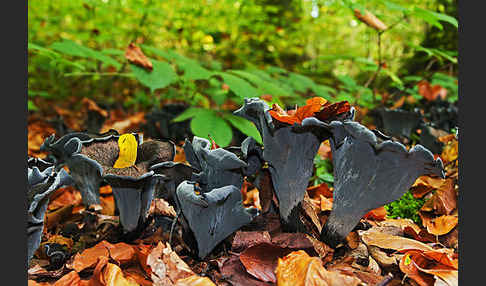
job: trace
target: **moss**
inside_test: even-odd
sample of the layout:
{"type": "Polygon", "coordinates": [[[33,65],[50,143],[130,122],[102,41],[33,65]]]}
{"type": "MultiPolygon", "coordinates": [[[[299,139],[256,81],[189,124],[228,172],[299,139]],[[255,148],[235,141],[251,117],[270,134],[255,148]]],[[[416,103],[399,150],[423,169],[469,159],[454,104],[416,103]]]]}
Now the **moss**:
{"type": "Polygon", "coordinates": [[[407,191],[400,199],[389,204],[385,205],[388,215],[388,217],[395,218],[407,218],[411,219],[419,225],[422,225],[420,216],[417,214],[425,202],[425,199],[418,199],[414,198],[411,192],[407,191]]]}

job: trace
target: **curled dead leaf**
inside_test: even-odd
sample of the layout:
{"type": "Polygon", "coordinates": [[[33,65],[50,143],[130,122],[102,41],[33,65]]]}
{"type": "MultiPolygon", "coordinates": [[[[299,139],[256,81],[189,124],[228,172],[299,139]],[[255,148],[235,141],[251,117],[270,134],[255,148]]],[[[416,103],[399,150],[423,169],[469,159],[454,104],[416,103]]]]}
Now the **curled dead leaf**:
{"type": "Polygon", "coordinates": [[[323,266],[320,259],[316,257],[310,257],[303,249],[298,251],[295,251],[278,260],[278,264],[276,269],[277,285],[280,286],[297,286],[312,285],[335,286],[341,285],[342,286],[358,286],[361,282],[358,278],[342,274],[338,272],[331,271],[327,271],[323,266]]]}
{"type": "Polygon", "coordinates": [[[125,58],[131,63],[142,67],[151,71],[153,68],[151,61],[147,58],[139,47],[133,43],[130,43],[128,47],[126,48],[125,53],[125,58]]]}
{"type": "Polygon", "coordinates": [[[378,31],[382,31],[387,29],[387,26],[379,19],[373,14],[372,13],[368,11],[364,11],[364,14],[361,13],[359,9],[355,9],[354,12],[355,16],[361,21],[367,25],[373,28],[378,31]]]}

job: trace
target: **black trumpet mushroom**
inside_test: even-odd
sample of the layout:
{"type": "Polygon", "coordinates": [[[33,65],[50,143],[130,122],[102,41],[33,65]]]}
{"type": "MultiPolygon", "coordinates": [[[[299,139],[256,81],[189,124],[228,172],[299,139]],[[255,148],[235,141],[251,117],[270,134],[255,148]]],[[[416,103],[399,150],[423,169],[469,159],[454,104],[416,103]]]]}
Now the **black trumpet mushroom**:
{"type": "Polygon", "coordinates": [[[436,159],[430,151],[421,145],[416,145],[409,150],[401,143],[390,140],[379,132],[373,132],[357,122],[349,121],[334,121],[328,124],[311,117],[303,120],[302,125],[308,128],[320,129],[324,132],[331,132],[332,135],[330,139],[334,172],[333,206],[329,217],[321,232],[321,240],[333,247],[337,247],[359,222],[363,215],[370,211],[400,198],[412,185],[419,176],[426,175],[445,177],[443,164],[440,158],[436,159]]]}
{"type": "Polygon", "coordinates": [[[53,164],[38,158],[28,158],[28,184],[27,199],[28,203],[27,218],[27,236],[28,262],[32,258],[34,253],[40,244],[44,223],[44,218],[49,201],[50,195],[56,190],[64,186],[72,185],[73,181],[69,174],[63,169],[56,172],[53,164]]]}
{"type": "MultiPolygon", "coordinates": [[[[197,254],[200,259],[204,259],[219,243],[231,234],[243,226],[251,222],[259,213],[258,209],[253,207],[245,208],[242,202],[242,197],[240,189],[232,185],[216,188],[208,192],[202,192],[195,182],[187,181],[183,181],[177,188],[177,206],[182,212],[183,227],[185,224],[192,233],[191,240],[196,240],[197,254]]],[[[187,237],[185,241],[190,241],[187,237]]]]}
{"type": "MultiPolygon", "coordinates": [[[[296,232],[305,232],[305,228],[299,217],[301,203],[304,197],[308,184],[313,172],[314,160],[321,142],[329,137],[331,133],[314,133],[312,129],[307,130],[297,123],[290,125],[273,120],[269,112],[270,108],[263,100],[256,98],[245,99],[244,106],[235,111],[234,114],[245,118],[254,123],[261,135],[264,147],[262,151],[256,151],[257,147],[255,144],[249,144],[247,151],[253,154],[261,153],[264,161],[268,163],[268,167],[270,172],[275,192],[278,200],[280,217],[283,221],[282,225],[285,231],[296,232]]],[[[342,119],[354,117],[354,108],[339,115],[342,119]]],[[[336,116],[332,116],[333,119],[340,119],[336,116]]]]}
{"type": "Polygon", "coordinates": [[[192,180],[198,182],[203,192],[208,192],[216,188],[231,185],[235,186],[237,189],[241,189],[243,182],[244,172],[243,168],[248,167],[247,163],[242,160],[233,152],[221,148],[211,149],[211,144],[209,140],[195,136],[194,135],[192,143],[186,139],[184,146],[184,150],[186,159],[197,172],[192,175],[192,180]]]}
{"type": "Polygon", "coordinates": [[[156,193],[153,195],[158,198],[162,198],[168,202],[172,205],[175,205],[175,194],[177,186],[184,181],[192,179],[193,175],[197,170],[190,166],[183,163],[170,161],[166,161],[152,165],[149,170],[153,171],[161,177],[156,188],[156,193]]]}
{"type": "Polygon", "coordinates": [[[54,134],[47,138],[41,146],[41,150],[48,151],[55,161],[55,169],[58,170],[66,165],[69,169],[69,172],[73,179],[76,187],[81,193],[84,206],[89,206],[100,203],[99,194],[99,188],[102,181],[103,168],[98,161],[108,161],[111,155],[118,147],[117,141],[120,136],[114,129],[102,134],[93,134],[82,132],[75,132],[69,133],[56,140],[54,134]]]}
{"type": "Polygon", "coordinates": [[[140,143],[142,137],[138,137],[136,150],[136,158],[133,165],[126,167],[114,167],[120,153],[119,139],[124,135],[115,135],[111,134],[105,137],[95,137],[88,139],[68,134],[54,142],[53,136],[45,140],[45,148],[57,156],[59,166],[62,162],[67,165],[77,187],[83,196],[83,201],[86,205],[99,204],[99,187],[104,180],[112,187],[116,205],[119,211],[121,224],[125,232],[133,231],[144,221],[155,191],[156,185],[163,176],[155,174],[149,167],[167,161],[172,161],[175,155],[175,145],[169,141],[150,140],[140,143]]]}

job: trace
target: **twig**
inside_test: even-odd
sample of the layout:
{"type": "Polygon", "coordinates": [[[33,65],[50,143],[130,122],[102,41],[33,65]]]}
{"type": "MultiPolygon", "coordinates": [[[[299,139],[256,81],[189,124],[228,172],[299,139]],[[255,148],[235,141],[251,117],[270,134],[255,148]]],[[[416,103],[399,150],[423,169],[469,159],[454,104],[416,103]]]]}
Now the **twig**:
{"type": "Polygon", "coordinates": [[[176,223],[181,212],[181,209],[179,209],[172,223],[170,232],[169,237],[169,245],[171,245],[172,235],[175,228],[176,223]]]}
{"type": "Polygon", "coordinates": [[[394,277],[392,273],[388,273],[386,277],[374,286],[384,286],[388,284],[393,278],[394,277]]]}

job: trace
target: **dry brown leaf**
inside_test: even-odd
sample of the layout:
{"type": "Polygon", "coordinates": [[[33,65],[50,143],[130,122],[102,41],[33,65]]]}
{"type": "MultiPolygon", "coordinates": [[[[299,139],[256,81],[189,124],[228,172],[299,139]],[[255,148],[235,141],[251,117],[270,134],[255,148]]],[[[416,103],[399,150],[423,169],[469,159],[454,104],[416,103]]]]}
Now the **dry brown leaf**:
{"type": "Polygon", "coordinates": [[[45,217],[45,223],[46,229],[49,229],[56,225],[58,225],[62,222],[64,221],[72,215],[73,205],[68,205],[60,208],[52,212],[47,213],[45,217]]]}
{"type": "Polygon", "coordinates": [[[303,210],[305,214],[309,217],[313,224],[317,229],[319,233],[321,232],[322,228],[318,214],[320,210],[319,206],[316,206],[312,199],[311,200],[306,192],[304,195],[304,199],[301,204],[303,210]]]}
{"type": "Polygon", "coordinates": [[[262,243],[248,248],[240,254],[239,258],[241,262],[244,266],[247,272],[252,275],[256,278],[262,281],[276,283],[275,269],[277,265],[278,259],[285,256],[291,251],[290,249],[281,247],[266,243],[262,243]]]}
{"type": "Polygon", "coordinates": [[[432,251],[433,248],[421,242],[411,239],[393,235],[388,234],[377,231],[374,231],[372,227],[370,230],[365,231],[360,234],[362,241],[369,246],[370,245],[378,246],[378,247],[386,249],[391,249],[400,251],[413,249],[417,250],[428,251],[432,251]]]}
{"type": "Polygon", "coordinates": [[[243,205],[246,207],[254,207],[261,211],[262,208],[260,203],[259,190],[256,188],[254,188],[246,192],[245,196],[243,198],[243,205]]]}
{"type": "Polygon", "coordinates": [[[252,246],[262,243],[271,243],[271,239],[270,235],[268,231],[237,231],[233,239],[232,244],[232,250],[238,252],[239,252],[252,246]]]}
{"type": "Polygon", "coordinates": [[[147,58],[139,47],[133,43],[130,43],[126,50],[125,51],[125,58],[131,63],[142,67],[149,70],[153,70],[153,66],[150,60],[147,58]]]}
{"type": "Polygon", "coordinates": [[[291,253],[281,259],[279,258],[276,270],[277,284],[279,286],[302,286],[306,285],[341,286],[357,286],[361,281],[357,278],[332,271],[327,271],[323,266],[320,259],[316,257],[310,257],[304,250],[299,250],[291,253]]]}
{"type": "Polygon", "coordinates": [[[76,271],[72,271],[67,274],[66,274],[54,283],[52,286],[82,286],[83,284],[81,280],[81,279],[76,271]]]}
{"type": "Polygon", "coordinates": [[[429,233],[435,235],[443,235],[448,233],[457,226],[458,222],[458,218],[457,216],[447,215],[443,215],[438,217],[424,220],[422,217],[422,219],[429,233]]]}
{"type": "Polygon", "coordinates": [[[172,285],[180,279],[186,278],[195,274],[185,262],[173,251],[168,243],[164,245],[160,241],[157,246],[149,253],[147,257],[146,264],[151,267],[151,275],[154,285],[172,285]]]}
{"type": "Polygon", "coordinates": [[[444,164],[446,164],[455,160],[458,158],[458,140],[455,139],[450,142],[444,147],[442,152],[440,156],[441,158],[444,162],[444,164]]]}
{"type": "Polygon", "coordinates": [[[98,263],[98,259],[102,257],[106,258],[110,257],[116,261],[121,264],[127,263],[135,259],[135,255],[136,253],[134,247],[125,243],[119,242],[121,243],[112,244],[106,241],[101,241],[93,247],[86,249],[82,252],[76,254],[71,265],[68,265],[68,267],[73,269],[77,272],[81,272],[85,269],[94,267],[98,263]]]}
{"type": "Polygon", "coordinates": [[[61,207],[67,206],[70,205],[77,206],[81,204],[82,202],[82,197],[79,191],[74,188],[75,187],[69,186],[67,187],[61,188],[55,191],[50,198],[50,200],[48,206],[48,210],[55,210],[61,207]]]}
{"type": "Polygon", "coordinates": [[[175,286],[217,286],[207,277],[202,277],[197,275],[193,275],[176,281],[175,286]]]}
{"type": "Polygon", "coordinates": [[[115,214],[115,203],[114,196],[112,195],[108,196],[100,196],[100,201],[102,209],[101,210],[101,214],[110,216],[114,216],[115,214]]]}
{"type": "Polygon", "coordinates": [[[435,100],[439,97],[444,100],[447,94],[447,89],[446,89],[438,84],[431,86],[429,82],[425,80],[423,80],[418,83],[417,82],[418,89],[418,93],[423,96],[426,100],[431,101],[435,100]]]}
{"type": "Polygon", "coordinates": [[[360,239],[358,233],[355,231],[353,231],[349,233],[346,238],[346,241],[348,245],[351,249],[356,249],[360,243],[360,239]]]}
{"type": "Polygon", "coordinates": [[[89,111],[93,111],[99,113],[101,116],[106,117],[108,116],[108,112],[99,107],[94,101],[86,97],[83,97],[82,102],[83,106],[89,111]]]}
{"type": "Polygon", "coordinates": [[[139,284],[133,281],[126,278],[125,277],[121,269],[116,264],[108,263],[109,259],[106,257],[101,257],[98,262],[93,272],[93,275],[90,280],[90,286],[139,286],[139,284]]]}
{"type": "Polygon", "coordinates": [[[139,129],[140,125],[146,122],[145,117],[145,112],[139,112],[132,115],[123,115],[118,119],[119,115],[117,116],[115,111],[110,111],[110,119],[106,121],[100,129],[100,133],[108,132],[111,128],[119,132],[117,133],[123,134],[128,133],[135,132],[139,129]]]}
{"type": "Polygon", "coordinates": [[[55,129],[50,125],[43,120],[29,119],[28,126],[28,156],[32,156],[40,158],[45,158],[48,154],[45,152],[41,152],[39,147],[43,144],[44,140],[52,134],[56,133],[55,129]]]}
{"type": "Polygon", "coordinates": [[[333,197],[333,193],[332,191],[327,184],[328,183],[323,183],[318,185],[310,187],[307,188],[307,193],[311,199],[320,199],[320,197],[321,195],[325,197],[326,198],[331,198],[333,197]]]}
{"type": "Polygon", "coordinates": [[[150,209],[149,210],[149,214],[163,215],[165,216],[172,217],[176,217],[177,215],[175,209],[168,202],[161,198],[154,198],[151,203],[150,209]]]}
{"type": "Polygon", "coordinates": [[[407,275],[407,277],[415,281],[418,285],[423,286],[430,286],[434,285],[435,280],[431,274],[424,273],[417,269],[417,264],[425,260],[419,255],[420,260],[416,262],[411,257],[410,253],[417,253],[414,251],[410,251],[405,254],[400,261],[399,266],[400,270],[407,275]]]}
{"type": "Polygon", "coordinates": [[[387,212],[384,206],[377,208],[372,210],[363,216],[363,218],[373,220],[381,221],[385,220],[386,216],[387,216],[387,212]]]}
{"type": "Polygon", "coordinates": [[[326,99],[319,97],[314,97],[307,100],[305,106],[299,107],[294,110],[285,111],[276,103],[272,105],[272,109],[268,111],[274,120],[286,123],[291,125],[295,123],[301,123],[303,119],[312,116],[316,113],[320,111],[324,106],[327,101],[326,99]]]}
{"type": "Polygon", "coordinates": [[[270,286],[275,284],[260,281],[256,279],[246,271],[238,256],[237,255],[233,255],[228,258],[230,259],[225,260],[221,268],[221,273],[227,282],[231,283],[232,285],[245,286],[270,286]]]}
{"type": "Polygon", "coordinates": [[[457,205],[457,197],[456,192],[454,188],[453,180],[447,179],[433,195],[430,199],[425,202],[420,211],[431,212],[438,215],[448,215],[452,213],[452,211],[456,209],[457,205]]]}
{"type": "Polygon", "coordinates": [[[332,160],[332,154],[330,145],[329,140],[325,140],[325,141],[321,143],[317,153],[321,158],[322,159],[328,159],[332,160]]]}
{"type": "Polygon", "coordinates": [[[355,9],[354,12],[355,16],[361,21],[367,25],[373,28],[378,31],[382,31],[387,29],[387,26],[379,19],[374,15],[368,11],[364,11],[364,15],[361,13],[359,9],[355,9]]]}

